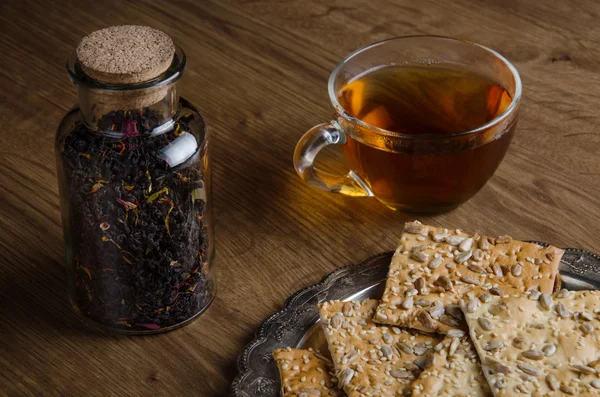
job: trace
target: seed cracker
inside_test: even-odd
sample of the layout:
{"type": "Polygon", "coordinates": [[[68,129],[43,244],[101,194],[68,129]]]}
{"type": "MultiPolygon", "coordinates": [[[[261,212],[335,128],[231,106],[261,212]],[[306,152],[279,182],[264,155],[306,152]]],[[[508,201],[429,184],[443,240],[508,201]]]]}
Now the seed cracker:
{"type": "Polygon", "coordinates": [[[411,332],[394,327],[376,326],[372,319],[378,300],[373,300],[348,302],[333,301],[324,303],[320,306],[320,315],[329,349],[334,363],[339,386],[351,397],[378,396],[395,396],[410,395],[412,382],[422,370],[432,364],[433,355],[432,348],[440,341],[441,337],[411,332]]]}
{"type": "Polygon", "coordinates": [[[294,349],[289,348],[279,349],[274,351],[273,355],[280,372],[282,389],[281,393],[282,397],[303,397],[324,396],[338,397],[344,395],[342,391],[338,389],[335,383],[335,378],[332,376],[333,366],[332,362],[311,349],[307,350],[303,349],[294,349]]]}
{"type": "Polygon", "coordinates": [[[600,396],[600,291],[573,291],[561,290],[557,295],[517,294],[505,297],[495,297],[489,302],[468,309],[468,301],[462,301],[462,306],[473,342],[483,365],[484,373],[495,396],[563,396],[574,395],[582,397],[600,396]]]}
{"type": "Polygon", "coordinates": [[[472,343],[468,337],[447,337],[434,348],[434,364],[422,372],[419,377],[412,385],[412,397],[450,396],[463,397],[470,396],[491,397],[492,395],[483,373],[481,364],[472,343]]]}
{"type": "Polygon", "coordinates": [[[458,303],[461,298],[469,294],[502,294],[527,291],[533,289],[546,293],[552,293],[556,280],[560,260],[564,252],[553,246],[546,248],[530,243],[521,242],[506,236],[495,238],[468,234],[459,230],[451,230],[424,225],[417,222],[408,222],[405,226],[401,242],[392,259],[382,300],[377,310],[374,322],[445,334],[451,329],[466,329],[458,303]]]}

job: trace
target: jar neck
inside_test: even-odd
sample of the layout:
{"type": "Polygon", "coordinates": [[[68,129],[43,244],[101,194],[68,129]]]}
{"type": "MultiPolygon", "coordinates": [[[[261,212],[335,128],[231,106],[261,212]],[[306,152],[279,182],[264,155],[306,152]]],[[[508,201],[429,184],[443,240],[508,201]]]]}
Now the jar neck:
{"type": "Polygon", "coordinates": [[[79,105],[82,118],[86,125],[93,131],[104,134],[113,135],[118,138],[132,136],[156,133],[167,127],[171,122],[178,109],[179,97],[176,81],[167,84],[137,89],[114,90],[92,87],[83,84],[78,85],[79,105]]]}

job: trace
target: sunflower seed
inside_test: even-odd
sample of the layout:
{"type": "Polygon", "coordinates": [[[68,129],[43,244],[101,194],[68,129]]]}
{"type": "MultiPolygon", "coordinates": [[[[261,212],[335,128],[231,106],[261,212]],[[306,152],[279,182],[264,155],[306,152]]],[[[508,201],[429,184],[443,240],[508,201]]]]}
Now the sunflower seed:
{"type": "Polygon", "coordinates": [[[512,345],[517,348],[519,349],[523,349],[525,347],[526,341],[524,338],[520,337],[515,337],[513,340],[512,345]]]}
{"type": "Polygon", "coordinates": [[[455,318],[448,315],[442,315],[439,321],[443,324],[453,327],[457,327],[460,325],[459,321],[455,319],[455,318]]]}
{"type": "Polygon", "coordinates": [[[359,355],[358,351],[354,350],[350,352],[347,355],[342,358],[342,362],[344,365],[347,364],[352,363],[359,355]]]}
{"type": "Polygon", "coordinates": [[[353,312],[353,308],[352,303],[348,302],[346,302],[343,306],[342,308],[342,312],[344,316],[348,317],[352,316],[353,312]]]}
{"type": "Polygon", "coordinates": [[[569,296],[569,291],[566,289],[562,289],[558,292],[557,297],[560,298],[565,298],[569,296]]]}
{"type": "Polygon", "coordinates": [[[594,388],[597,389],[600,389],[600,379],[596,379],[594,380],[589,384],[594,388]]]}
{"type": "Polygon", "coordinates": [[[422,293],[422,291],[426,284],[424,279],[422,278],[424,277],[418,277],[414,282],[415,289],[420,293],[422,293]]]}
{"type": "Polygon", "coordinates": [[[411,297],[417,295],[418,293],[418,291],[416,289],[412,288],[410,289],[408,289],[405,294],[407,297],[411,297]]]}
{"type": "Polygon", "coordinates": [[[298,393],[298,397],[321,396],[322,395],[320,390],[314,389],[300,389],[298,393]]]}
{"type": "Polygon", "coordinates": [[[424,362],[425,368],[428,368],[432,366],[435,362],[435,357],[433,353],[434,352],[428,351],[425,355],[425,364],[424,362]]]}
{"type": "Polygon", "coordinates": [[[509,243],[512,239],[510,236],[506,235],[502,236],[499,236],[496,240],[496,244],[500,244],[509,243]]]}
{"type": "Polygon", "coordinates": [[[520,369],[524,372],[529,375],[535,376],[539,376],[541,373],[540,369],[532,365],[527,364],[523,363],[518,363],[517,366],[520,369]]]}
{"type": "Polygon", "coordinates": [[[541,349],[545,356],[549,357],[555,354],[556,350],[557,350],[555,345],[553,344],[546,344],[541,349]]]}
{"type": "Polygon", "coordinates": [[[489,356],[486,360],[486,365],[485,365],[489,371],[487,371],[491,374],[494,374],[501,373],[505,375],[511,374],[512,370],[506,365],[490,357],[489,356]]]}
{"type": "Polygon", "coordinates": [[[340,328],[341,326],[343,321],[341,316],[339,315],[334,315],[330,320],[330,324],[329,324],[332,328],[336,330],[340,328]]]}
{"type": "Polygon", "coordinates": [[[488,319],[484,317],[479,317],[478,320],[478,322],[482,329],[489,331],[494,327],[491,321],[488,319]]]}
{"type": "Polygon", "coordinates": [[[449,346],[448,353],[449,356],[453,356],[454,354],[457,350],[460,344],[460,339],[457,338],[453,340],[449,346]]]}
{"type": "Polygon", "coordinates": [[[374,319],[374,320],[383,321],[387,320],[387,315],[386,315],[380,311],[379,311],[375,314],[374,319]]]}
{"type": "Polygon", "coordinates": [[[468,264],[467,267],[470,270],[476,273],[483,274],[481,273],[485,273],[484,269],[480,266],[473,264],[468,264]]]}
{"type": "Polygon", "coordinates": [[[511,274],[515,277],[517,277],[521,276],[523,270],[521,265],[519,264],[515,264],[511,266],[510,269],[511,274]]]}
{"type": "Polygon", "coordinates": [[[458,320],[462,320],[464,319],[464,315],[462,311],[458,305],[454,305],[450,304],[445,306],[445,312],[458,320]]]}
{"type": "Polygon", "coordinates": [[[425,363],[426,365],[426,360],[424,356],[420,356],[422,357],[417,357],[413,362],[418,368],[422,370],[426,368],[425,363]]]}
{"type": "Polygon", "coordinates": [[[556,312],[560,318],[569,318],[571,315],[570,311],[561,303],[563,302],[559,302],[555,307],[556,312]]]}
{"type": "Polygon", "coordinates": [[[498,287],[494,287],[489,290],[489,292],[493,295],[497,296],[501,296],[503,295],[503,291],[499,288],[498,287]]]}
{"type": "Polygon", "coordinates": [[[425,299],[421,299],[423,298],[417,300],[413,303],[417,306],[422,307],[427,307],[431,305],[431,302],[425,299]]]}
{"type": "Polygon", "coordinates": [[[594,327],[592,325],[588,323],[585,323],[580,326],[581,331],[585,334],[590,334],[594,331],[594,327]]]}
{"type": "Polygon", "coordinates": [[[479,241],[479,248],[484,251],[487,251],[491,249],[491,245],[487,237],[481,237],[481,239],[479,241]]]}
{"type": "Polygon", "coordinates": [[[413,373],[410,372],[405,370],[404,370],[395,369],[390,371],[390,375],[395,378],[400,379],[413,379],[414,377],[413,373]]]}
{"type": "Polygon", "coordinates": [[[404,364],[404,368],[409,371],[413,373],[415,375],[414,373],[417,372],[421,372],[420,368],[416,366],[413,362],[405,362],[404,364]]]}
{"type": "Polygon", "coordinates": [[[453,246],[457,246],[463,241],[467,238],[464,237],[452,235],[449,236],[445,238],[445,242],[453,246]]]}
{"type": "Polygon", "coordinates": [[[528,297],[529,300],[531,300],[535,301],[539,299],[541,295],[542,294],[538,291],[531,291],[528,297]]]}
{"type": "Polygon", "coordinates": [[[451,329],[447,331],[447,336],[451,338],[461,338],[465,336],[466,335],[465,331],[458,329],[451,329]]]}
{"type": "Polygon", "coordinates": [[[540,297],[540,301],[541,305],[545,310],[549,310],[552,309],[553,305],[553,300],[552,296],[546,293],[543,293],[540,297]]]}
{"type": "Polygon", "coordinates": [[[399,343],[395,345],[398,347],[401,352],[411,355],[414,354],[414,348],[409,345],[403,342],[399,342],[399,343]]]}
{"type": "Polygon", "coordinates": [[[459,243],[459,250],[463,252],[470,251],[473,245],[473,238],[468,238],[459,243]]]}
{"type": "Polygon", "coordinates": [[[432,354],[428,354],[417,358],[412,362],[420,369],[423,370],[427,368],[433,364],[433,356],[432,354]]]}
{"type": "Polygon", "coordinates": [[[491,306],[490,306],[488,310],[490,314],[494,315],[494,316],[498,315],[503,312],[507,310],[507,308],[505,305],[501,304],[495,304],[491,306]]]}
{"type": "Polygon", "coordinates": [[[523,394],[527,394],[529,393],[526,386],[522,384],[517,384],[514,388],[514,390],[518,392],[523,394]]]}
{"type": "Polygon", "coordinates": [[[549,387],[552,391],[556,391],[560,388],[560,384],[556,377],[552,374],[548,374],[545,379],[549,387]]]}
{"type": "Polygon", "coordinates": [[[410,296],[405,299],[404,300],[401,305],[401,308],[407,310],[412,308],[413,306],[414,301],[412,296],[410,296]]]}
{"type": "Polygon", "coordinates": [[[450,234],[444,233],[435,233],[434,235],[433,233],[432,239],[436,242],[441,242],[445,240],[449,235],[450,234]]]}
{"type": "Polygon", "coordinates": [[[450,279],[446,276],[442,276],[444,275],[438,277],[434,283],[436,285],[447,291],[451,289],[453,285],[450,279]]]}
{"type": "Polygon", "coordinates": [[[419,252],[424,250],[428,248],[428,245],[426,244],[420,244],[412,247],[411,250],[413,252],[419,252]]]}
{"type": "Polygon", "coordinates": [[[501,266],[499,264],[495,263],[494,263],[492,267],[493,270],[495,275],[498,277],[503,277],[504,273],[501,266]]]}
{"type": "Polygon", "coordinates": [[[467,261],[472,255],[472,251],[465,251],[467,252],[462,252],[455,257],[455,262],[461,264],[467,261]]]}
{"type": "Polygon", "coordinates": [[[354,369],[348,368],[347,368],[342,371],[341,372],[338,378],[338,388],[342,389],[343,388],[349,384],[349,383],[352,379],[355,373],[354,369]]]}
{"type": "Polygon", "coordinates": [[[484,294],[480,295],[479,300],[484,303],[489,303],[493,298],[491,294],[489,293],[482,293],[484,294]]]}
{"type": "Polygon", "coordinates": [[[445,314],[445,308],[442,306],[438,305],[434,305],[428,309],[428,311],[431,316],[431,317],[438,318],[445,314]]]}
{"type": "Polygon", "coordinates": [[[580,312],[579,318],[582,320],[587,321],[591,321],[595,318],[592,315],[586,312],[580,312]]]}
{"type": "Polygon", "coordinates": [[[384,343],[389,344],[393,343],[393,336],[389,333],[385,333],[382,335],[382,339],[384,343]]]}
{"type": "Polygon", "coordinates": [[[385,345],[381,347],[381,351],[385,357],[389,360],[392,360],[393,356],[392,350],[389,345],[385,345]]]}
{"type": "Polygon", "coordinates": [[[560,391],[561,391],[566,394],[571,395],[575,395],[575,393],[576,393],[574,388],[563,384],[561,385],[560,386],[560,391]]]}
{"type": "Polygon", "coordinates": [[[484,346],[484,350],[489,351],[493,351],[501,349],[504,347],[504,343],[501,341],[496,339],[489,342],[489,343],[484,346]]]}
{"type": "Polygon", "coordinates": [[[422,234],[426,231],[424,226],[420,224],[412,223],[406,223],[404,229],[404,231],[414,234],[422,234]]]}
{"type": "Polygon", "coordinates": [[[577,372],[589,375],[594,374],[596,374],[596,370],[593,368],[589,366],[581,364],[576,364],[571,366],[571,369],[577,372]]]}
{"type": "Polygon", "coordinates": [[[419,262],[424,263],[428,261],[429,259],[429,255],[421,251],[413,251],[410,255],[411,258],[419,262]]]}
{"type": "Polygon", "coordinates": [[[507,383],[506,379],[502,378],[495,382],[494,387],[498,389],[501,389],[506,387],[507,383]]]}
{"type": "Polygon", "coordinates": [[[540,360],[545,356],[543,352],[539,350],[526,350],[521,353],[523,357],[533,360],[540,360]]]}
{"type": "Polygon", "coordinates": [[[477,310],[480,305],[479,300],[477,299],[471,299],[467,305],[466,309],[468,313],[473,313],[477,310]]]}
{"type": "Polygon", "coordinates": [[[479,262],[483,260],[484,256],[484,254],[482,250],[480,249],[475,249],[472,256],[475,261],[479,262]]]}
{"type": "Polygon", "coordinates": [[[439,267],[442,263],[443,261],[443,257],[439,256],[441,257],[434,258],[429,264],[428,267],[431,269],[435,269],[439,267]]]}

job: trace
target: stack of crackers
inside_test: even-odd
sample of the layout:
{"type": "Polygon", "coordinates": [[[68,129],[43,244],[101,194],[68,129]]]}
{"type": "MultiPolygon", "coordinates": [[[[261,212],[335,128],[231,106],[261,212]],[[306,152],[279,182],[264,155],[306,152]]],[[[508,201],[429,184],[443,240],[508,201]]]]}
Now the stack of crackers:
{"type": "Polygon", "coordinates": [[[346,302],[332,301],[321,304],[319,309],[329,353],[287,348],[275,351],[274,356],[281,374],[283,396],[309,397],[314,396],[432,396],[600,396],[600,291],[574,291],[560,290],[559,264],[564,251],[552,246],[546,247],[515,240],[508,236],[493,238],[411,222],[406,224],[400,244],[392,259],[382,299],[346,302]]]}

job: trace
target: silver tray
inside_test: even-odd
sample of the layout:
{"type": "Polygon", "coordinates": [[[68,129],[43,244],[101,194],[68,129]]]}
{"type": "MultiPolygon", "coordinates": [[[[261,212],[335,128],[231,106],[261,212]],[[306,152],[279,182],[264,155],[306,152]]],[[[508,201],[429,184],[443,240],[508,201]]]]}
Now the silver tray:
{"type": "MultiPolygon", "coordinates": [[[[348,300],[368,298],[380,298],[383,291],[389,264],[393,252],[386,252],[370,258],[360,264],[341,267],[326,275],[319,283],[300,290],[287,299],[283,309],[273,314],[265,320],[257,331],[254,340],[246,346],[238,360],[238,374],[232,385],[232,394],[236,397],[278,397],[280,390],[279,372],[271,355],[275,349],[289,346],[302,348],[311,347],[326,351],[322,333],[318,331],[318,321],[317,304],[329,300],[348,300]]],[[[563,256],[560,267],[563,287],[569,289],[600,289],[600,256],[584,250],[568,248],[563,256]]],[[[546,247],[545,243],[530,241],[546,247]]]]}

